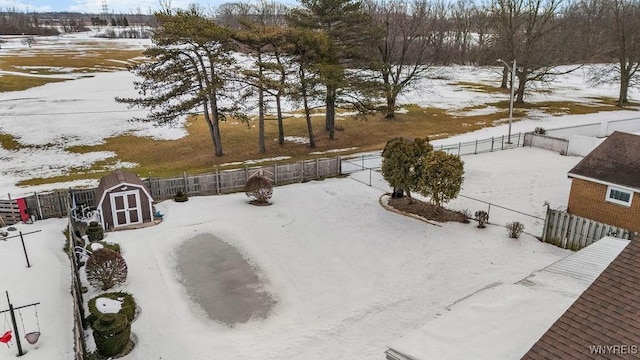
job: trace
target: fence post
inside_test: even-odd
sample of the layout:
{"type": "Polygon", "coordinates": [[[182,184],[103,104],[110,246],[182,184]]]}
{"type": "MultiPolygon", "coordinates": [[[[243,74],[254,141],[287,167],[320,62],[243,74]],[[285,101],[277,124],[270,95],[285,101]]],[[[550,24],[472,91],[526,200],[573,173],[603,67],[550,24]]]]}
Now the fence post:
{"type": "Polygon", "coordinates": [[[300,182],[304,182],[304,160],[300,160],[300,182]]]}
{"type": "Polygon", "coordinates": [[[501,150],[504,150],[504,135],[502,135],[501,142],[501,150]]]}
{"type": "Polygon", "coordinates": [[[40,220],[43,220],[43,217],[41,205],[39,198],[38,193],[34,191],[35,199],[36,197],[37,209],[39,214],[40,220]]]}
{"type": "Polygon", "coordinates": [[[494,138],[492,135],[491,142],[491,151],[490,149],[491,153],[494,149],[494,138]]]}
{"type": "Polygon", "coordinates": [[[278,167],[277,163],[274,163],[274,185],[277,186],[278,186],[278,167]]]}
{"type": "Polygon", "coordinates": [[[476,138],[475,143],[474,155],[475,154],[477,154],[478,141],[476,138]]]}
{"type": "Polygon", "coordinates": [[[317,157],[315,160],[315,170],[316,168],[315,172],[316,172],[315,178],[318,179],[320,178],[319,173],[319,161],[317,157]]]}
{"type": "Polygon", "coordinates": [[[220,194],[220,187],[221,189],[220,182],[220,176],[218,168],[216,167],[215,171],[216,179],[216,194],[220,194]]]}
{"type": "Polygon", "coordinates": [[[461,142],[459,142],[458,151],[458,156],[460,156],[461,150],[461,142]]]}
{"type": "Polygon", "coordinates": [[[341,165],[342,164],[341,161],[341,157],[339,154],[336,159],[337,159],[337,163],[338,175],[342,174],[341,165]]]}
{"type": "Polygon", "coordinates": [[[188,188],[188,182],[186,172],[183,172],[183,181],[184,193],[187,195],[189,195],[188,188]]]}

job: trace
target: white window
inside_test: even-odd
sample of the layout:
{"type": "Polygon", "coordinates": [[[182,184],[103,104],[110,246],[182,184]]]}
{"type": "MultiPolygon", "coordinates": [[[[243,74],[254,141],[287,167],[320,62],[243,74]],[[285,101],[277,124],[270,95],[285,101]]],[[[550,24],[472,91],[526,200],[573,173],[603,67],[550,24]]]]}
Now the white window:
{"type": "Polygon", "coordinates": [[[609,186],[607,192],[606,200],[614,203],[626,206],[631,206],[633,196],[633,192],[628,190],[623,189],[609,186]]]}

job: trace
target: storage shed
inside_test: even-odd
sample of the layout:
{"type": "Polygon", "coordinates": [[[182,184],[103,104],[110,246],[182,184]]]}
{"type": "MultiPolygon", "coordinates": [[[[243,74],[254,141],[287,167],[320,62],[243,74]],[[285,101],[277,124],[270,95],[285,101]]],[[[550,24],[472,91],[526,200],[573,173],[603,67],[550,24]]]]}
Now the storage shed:
{"type": "Polygon", "coordinates": [[[133,173],[119,170],[102,178],[96,192],[97,208],[104,229],[114,229],[125,226],[145,223],[153,221],[153,201],[150,192],[139,177],[133,173]]]}

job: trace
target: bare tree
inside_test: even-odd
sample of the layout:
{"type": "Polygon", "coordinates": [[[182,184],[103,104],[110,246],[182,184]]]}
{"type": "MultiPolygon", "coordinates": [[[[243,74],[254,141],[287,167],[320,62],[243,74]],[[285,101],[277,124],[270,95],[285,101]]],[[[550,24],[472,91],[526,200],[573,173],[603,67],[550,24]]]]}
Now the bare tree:
{"type": "Polygon", "coordinates": [[[544,82],[550,80],[553,76],[565,74],[576,69],[560,70],[558,66],[567,63],[567,55],[563,46],[567,39],[562,27],[564,20],[560,15],[561,6],[565,0],[493,0],[490,10],[496,31],[496,36],[494,42],[495,52],[497,56],[509,63],[515,59],[518,63],[515,75],[517,79],[516,97],[515,102],[524,103],[525,88],[533,82],[544,82]]]}
{"type": "Polygon", "coordinates": [[[434,18],[433,10],[428,0],[416,0],[411,3],[404,0],[393,0],[389,2],[372,2],[368,4],[368,10],[376,23],[384,30],[384,35],[377,47],[378,62],[377,71],[383,83],[386,102],[386,118],[391,119],[395,118],[396,103],[398,95],[425,76],[435,59],[435,38],[433,26],[434,18]]]}

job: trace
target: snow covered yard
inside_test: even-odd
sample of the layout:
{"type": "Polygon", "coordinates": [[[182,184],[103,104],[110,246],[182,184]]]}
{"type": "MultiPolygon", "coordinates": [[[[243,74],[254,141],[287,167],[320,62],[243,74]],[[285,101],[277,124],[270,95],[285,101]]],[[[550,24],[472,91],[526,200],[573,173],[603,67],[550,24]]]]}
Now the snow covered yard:
{"type": "MultiPolygon", "coordinates": [[[[445,313],[450,305],[484,288],[513,283],[571,253],[543,243],[525,233],[519,240],[508,239],[504,228],[497,225],[479,230],[474,223],[432,225],[384,210],[378,200],[389,189],[378,174],[378,185],[370,187],[352,178],[332,179],[275,188],[272,206],[258,207],[249,205],[244,194],[191,198],[187,203],[161,202],[157,208],[165,214],[162,224],[149,228],[109,233],[106,240],[119,243],[129,267],[129,281],[119,289],[133,293],[142,311],[131,327],[138,344],[125,359],[202,359],[214,356],[221,359],[321,359],[382,359],[389,343],[445,313]],[[277,303],[266,319],[256,319],[230,327],[212,320],[190,297],[177,268],[177,248],[200,234],[212,234],[238,249],[254,267],[266,290],[274,296],[277,303]]],[[[71,350],[71,303],[68,261],[62,250],[62,238],[63,220],[48,220],[22,226],[24,231],[42,227],[43,232],[25,237],[34,268],[26,269],[19,242],[14,239],[0,243],[0,261],[18,272],[1,282],[10,290],[14,304],[41,300],[40,319],[43,326],[43,336],[39,348],[31,351],[30,356],[44,359],[69,358],[58,353],[71,350]],[[37,235],[52,240],[44,246],[34,246],[37,235]],[[59,268],[61,280],[51,281],[52,268],[59,268]],[[45,270],[29,281],[24,276],[45,270]],[[47,259],[47,268],[41,268],[40,259],[47,259]]],[[[487,154],[464,156],[466,179],[463,192],[528,212],[543,211],[542,198],[555,205],[566,202],[569,185],[566,172],[578,158],[565,157],[540,149],[523,148],[487,154]],[[505,164],[513,164],[508,171],[521,176],[504,176],[505,164]],[[541,167],[537,177],[531,162],[541,167]]],[[[0,352],[0,360],[15,356],[15,348],[0,352]]]]}
{"type": "MultiPolygon", "coordinates": [[[[73,326],[71,291],[71,271],[67,255],[63,250],[65,238],[62,232],[66,225],[66,220],[58,219],[51,219],[29,224],[15,224],[16,231],[9,231],[9,237],[19,235],[20,231],[26,233],[35,232],[23,236],[26,249],[31,267],[27,267],[27,263],[19,236],[4,240],[0,239],[0,262],[3,274],[0,284],[1,297],[0,302],[0,311],[8,309],[5,291],[8,291],[12,305],[18,307],[39,302],[37,306],[38,317],[33,306],[15,311],[23,350],[27,351],[26,358],[35,360],[72,359],[74,354],[72,338],[73,326]],[[36,345],[30,345],[24,338],[25,332],[38,331],[38,323],[41,335],[36,345]]],[[[14,359],[18,353],[15,335],[10,348],[0,343],[0,359],[14,359]]],[[[1,315],[3,324],[2,333],[9,329],[6,320],[10,323],[10,316],[5,313],[1,315]]]]}
{"type": "Polygon", "coordinates": [[[476,228],[473,224],[445,224],[440,228],[384,210],[378,203],[383,191],[347,178],[278,187],[272,205],[267,207],[250,207],[244,194],[192,198],[186,203],[162,202],[157,207],[166,214],[162,224],[150,228],[109,233],[108,240],[121,244],[129,269],[129,279],[124,289],[134,294],[142,311],[132,328],[138,339],[136,349],[126,358],[137,359],[161,358],[166,359],[206,358],[214,354],[219,358],[266,359],[292,358],[297,359],[382,359],[388,342],[438,316],[447,306],[476,291],[496,283],[512,283],[561,258],[570,252],[540,243],[526,234],[518,241],[508,238],[503,227],[476,228]],[[195,234],[213,234],[239,249],[255,267],[267,290],[276,297],[277,303],[268,318],[229,327],[209,320],[206,315],[189,297],[176,270],[176,249],[195,234]]]}

